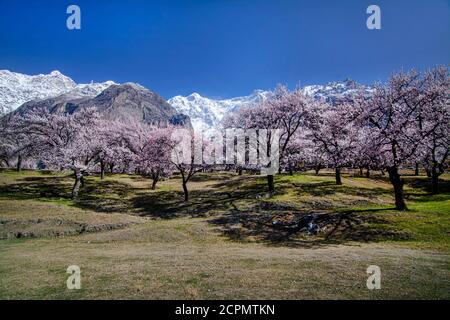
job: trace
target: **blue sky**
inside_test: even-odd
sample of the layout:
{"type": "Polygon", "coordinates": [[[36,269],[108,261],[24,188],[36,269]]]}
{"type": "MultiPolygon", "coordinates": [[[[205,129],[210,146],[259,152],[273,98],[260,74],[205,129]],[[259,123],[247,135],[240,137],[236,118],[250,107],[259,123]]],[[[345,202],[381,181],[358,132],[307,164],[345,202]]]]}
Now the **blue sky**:
{"type": "Polygon", "coordinates": [[[195,91],[210,97],[230,97],[249,94],[255,89],[271,89],[279,82],[290,86],[315,84],[350,78],[363,83],[371,83],[376,80],[384,81],[394,70],[416,68],[421,69],[440,64],[448,65],[450,61],[450,0],[388,0],[384,1],[346,0],[271,1],[259,0],[189,0],[143,1],[41,0],[37,1],[11,0],[0,0],[0,68],[30,74],[47,73],[56,69],[80,82],[113,80],[117,82],[137,82],[169,98],[178,94],[186,95],[195,91]],[[75,3],[81,7],[82,30],[71,31],[66,28],[66,7],[75,3]],[[382,15],[382,29],[374,31],[366,29],[366,8],[371,4],[380,5],[382,15]]]}

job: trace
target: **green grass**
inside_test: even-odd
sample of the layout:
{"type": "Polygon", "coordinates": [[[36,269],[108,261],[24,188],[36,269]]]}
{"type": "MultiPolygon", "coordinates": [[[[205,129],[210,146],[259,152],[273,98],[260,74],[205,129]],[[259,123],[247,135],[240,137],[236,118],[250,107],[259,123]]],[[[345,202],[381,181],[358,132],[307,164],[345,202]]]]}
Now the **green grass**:
{"type": "Polygon", "coordinates": [[[336,186],[331,172],[324,172],[317,176],[312,173],[276,176],[276,194],[268,198],[264,177],[247,175],[239,176],[230,173],[200,174],[189,184],[191,200],[184,204],[180,180],[176,178],[162,181],[153,192],[148,179],[132,175],[113,175],[101,180],[95,176],[88,177],[78,200],[70,200],[71,174],[42,173],[33,171],[18,172],[0,171],[0,289],[0,298],[63,299],[298,299],[404,299],[449,299],[450,285],[449,269],[450,196],[448,189],[449,176],[445,175],[442,180],[443,194],[430,196],[426,177],[407,177],[406,194],[409,211],[394,211],[391,187],[385,177],[375,176],[368,179],[349,174],[344,174],[342,186],[336,186]],[[300,229],[293,228],[294,222],[312,213],[318,214],[322,232],[313,236],[300,229]],[[373,263],[382,268],[382,290],[371,291],[366,288],[366,268],[373,263]],[[65,286],[67,266],[77,264],[82,269],[82,290],[70,291],[65,286]]]}

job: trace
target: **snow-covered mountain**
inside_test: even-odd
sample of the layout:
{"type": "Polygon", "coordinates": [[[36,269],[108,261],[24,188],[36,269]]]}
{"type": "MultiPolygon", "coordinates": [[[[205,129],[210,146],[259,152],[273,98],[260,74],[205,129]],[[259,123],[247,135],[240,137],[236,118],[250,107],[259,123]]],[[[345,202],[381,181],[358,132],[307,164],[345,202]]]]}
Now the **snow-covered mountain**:
{"type": "Polygon", "coordinates": [[[225,114],[236,110],[243,106],[253,104],[261,101],[267,98],[270,92],[261,90],[256,90],[251,95],[229,99],[216,100],[204,97],[197,93],[194,93],[188,96],[175,96],[167,101],[180,113],[188,115],[191,119],[193,127],[197,130],[207,130],[218,125],[223,118],[225,114]]]}
{"type": "Polygon", "coordinates": [[[8,113],[14,110],[24,103],[33,100],[40,100],[58,96],[62,94],[69,94],[74,97],[91,97],[96,96],[115,82],[109,81],[102,83],[79,84],[75,83],[72,79],[62,74],[58,71],[54,71],[49,74],[27,75],[6,70],[0,70],[0,115],[8,113]]]}
{"type": "MultiPolygon", "coordinates": [[[[191,119],[193,127],[197,130],[207,130],[218,125],[225,115],[236,110],[245,105],[252,105],[270,97],[271,91],[256,90],[250,95],[231,99],[217,100],[204,97],[197,93],[194,93],[188,96],[176,96],[168,100],[171,105],[176,108],[178,112],[188,115],[191,119]]],[[[371,88],[357,83],[349,78],[341,82],[334,82],[323,85],[314,85],[306,86],[302,89],[306,95],[318,99],[323,99],[331,103],[348,99],[360,90],[364,90],[370,92],[371,88]]]]}
{"type": "Polygon", "coordinates": [[[360,84],[353,80],[349,79],[345,79],[344,81],[338,82],[331,82],[325,85],[314,85],[306,86],[302,89],[305,95],[313,97],[317,99],[323,99],[328,102],[333,103],[350,99],[354,95],[361,91],[364,91],[369,94],[372,90],[372,88],[368,86],[360,84]]]}

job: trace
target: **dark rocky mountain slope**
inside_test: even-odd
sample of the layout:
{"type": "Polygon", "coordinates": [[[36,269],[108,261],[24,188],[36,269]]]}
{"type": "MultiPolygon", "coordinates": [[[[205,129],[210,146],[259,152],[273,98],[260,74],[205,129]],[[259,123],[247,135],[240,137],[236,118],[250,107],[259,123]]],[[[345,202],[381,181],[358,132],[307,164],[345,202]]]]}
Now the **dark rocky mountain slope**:
{"type": "Polygon", "coordinates": [[[87,97],[80,97],[69,92],[52,98],[30,101],[25,103],[12,113],[17,114],[24,114],[32,110],[46,109],[52,113],[64,113],[71,114],[86,108],[95,108],[104,119],[115,120],[123,122],[129,122],[135,120],[162,127],[172,124],[191,128],[191,122],[188,116],[180,113],[163,98],[157,94],[135,83],[126,83],[120,85],[114,84],[109,87],[93,98],[87,97]]]}

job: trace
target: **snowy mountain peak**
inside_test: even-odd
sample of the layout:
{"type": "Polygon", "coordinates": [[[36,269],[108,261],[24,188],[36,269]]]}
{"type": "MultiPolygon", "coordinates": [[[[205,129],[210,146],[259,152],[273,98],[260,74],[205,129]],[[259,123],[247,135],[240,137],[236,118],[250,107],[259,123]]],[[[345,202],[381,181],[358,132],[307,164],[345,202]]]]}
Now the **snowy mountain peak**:
{"type": "Polygon", "coordinates": [[[225,114],[232,112],[243,106],[250,105],[261,101],[267,97],[268,91],[259,90],[255,90],[251,95],[247,96],[239,97],[228,99],[212,99],[202,96],[198,93],[195,92],[187,96],[176,96],[168,100],[171,105],[176,108],[178,112],[189,115],[194,129],[199,130],[208,130],[219,125],[225,114]]]}
{"type": "Polygon", "coordinates": [[[75,97],[90,97],[98,95],[102,91],[113,84],[115,82],[109,81],[102,83],[78,84],[69,77],[66,76],[59,71],[55,70],[48,74],[28,75],[12,72],[8,70],[0,70],[0,115],[8,113],[14,110],[24,103],[32,100],[45,99],[58,96],[64,94],[69,94],[75,97]]]}
{"type": "Polygon", "coordinates": [[[322,98],[329,102],[333,103],[337,101],[341,101],[349,98],[353,95],[362,90],[363,91],[370,92],[371,88],[367,86],[360,84],[355,81],[348,78],[343,81],[337,82],[331,82],[325,85],[314,85],[306,86],[302,89],[306,95],[313,97],[317,99],[322,98]]]}
{"type": "Polygon", "coordinates": [[[192,93],[192,94],[188,96],[188,98],[193,99],[201,99],[202,97],[199,93],[196,92],[192,93]]]}
{"type": "MultiPolygon", "coordinates": [[[[55,71],[52,71],[49,75],[55,78],[69,79],[71,78],[69,78],[61,73],[61,72],[57,70],[53,70],[55,71]]],[[[41,75],[44,76],[46,75],[41,75]]]]}

